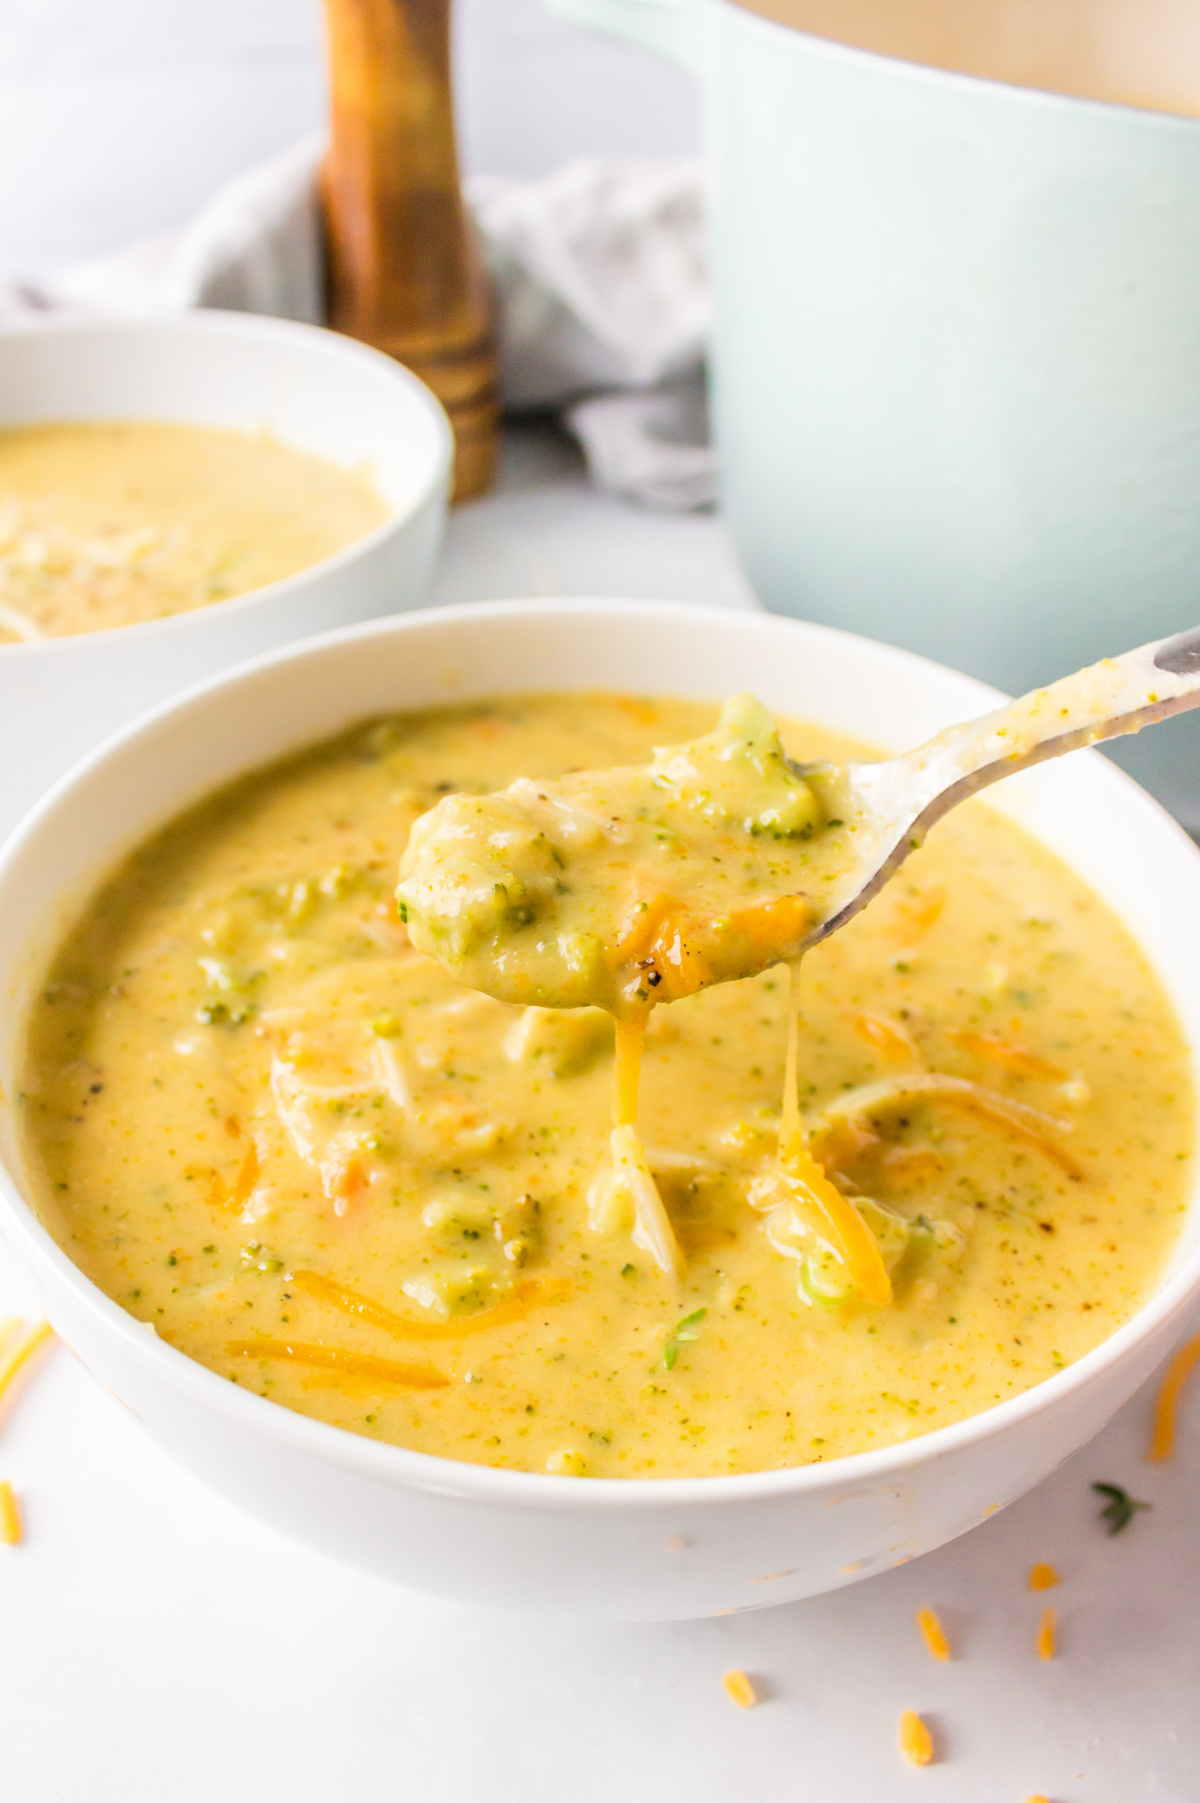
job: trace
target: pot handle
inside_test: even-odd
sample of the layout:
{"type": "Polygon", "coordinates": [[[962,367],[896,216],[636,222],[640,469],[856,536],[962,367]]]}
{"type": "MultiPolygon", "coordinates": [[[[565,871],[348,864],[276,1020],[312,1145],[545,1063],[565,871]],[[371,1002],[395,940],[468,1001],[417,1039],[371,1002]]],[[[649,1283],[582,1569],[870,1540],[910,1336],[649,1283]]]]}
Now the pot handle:
{"type": "Polygon", "coordinates": [[[706,0],[544,0],[547,10],[566,21],[618,38],[676,61],[696,74],[700,74],[706,0]]]}

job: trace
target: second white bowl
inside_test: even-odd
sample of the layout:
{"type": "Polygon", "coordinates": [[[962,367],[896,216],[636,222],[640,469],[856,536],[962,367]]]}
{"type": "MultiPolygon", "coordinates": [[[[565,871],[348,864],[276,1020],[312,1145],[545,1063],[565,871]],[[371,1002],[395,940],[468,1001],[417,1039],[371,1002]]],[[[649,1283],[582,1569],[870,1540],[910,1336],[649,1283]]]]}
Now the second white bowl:
{"type": "Polygon", "coordinates": [[[442,536],[452,455],[450,427],[436,399],[405,368],[367,347],[310,325],[227,312],[194,312],[163,321],[45,322],[0,332],[0,428],[47,421],[150,419],[272,433],[280,442],[347,467],[366,466],[391,512],[382,525],[332,558],[246,595],[164,619],[85,635],[0,647],[0,840],[51,782],[97,742],[153,704],[203,677],[275,646],[331,628],[421,604],[442,536]]]}

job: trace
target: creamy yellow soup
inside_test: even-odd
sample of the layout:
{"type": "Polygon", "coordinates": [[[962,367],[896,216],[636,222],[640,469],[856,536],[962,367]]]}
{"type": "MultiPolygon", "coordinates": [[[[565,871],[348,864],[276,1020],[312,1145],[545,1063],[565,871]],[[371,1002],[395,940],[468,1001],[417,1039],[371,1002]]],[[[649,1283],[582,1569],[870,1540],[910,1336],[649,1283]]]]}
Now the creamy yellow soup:
{"type": "Polygon", "coordinates": [[[366,476],[286,446],[267,436],[198,426],[135,421],[42,424],[0,430],[0,644],[85,633],[177,614],[239,595],[294,574],[342,550],[381,524],[389,510],[366,476]]]}
{"type": "MultiPolygon", "coordinates": [[[[394,908],[395,869],[414,823],[445,794],[482,795],[518,778],[629,764],[714,727],[710,705],[605,695],[520,697],[378,721],[239,783],[193,810],[136,853],[88,908],[53,965],[32,1022],[21,1104],[37,1202],[48,1227],[80,1267],[139,1320],[234,1383],[317,1418],[400,1445],[497,1466],[604,1477],[717,1474],[795,1465],[901,1441],[1011,1397],[1071,1362],[1127,1320],[1151,1290],[1178,1235],[1190,1173],[1194,1111],[1187,1050],[1167,998],[1122,926],[1070,871],[981,801],[956,810],[868,910],[804,958],[796,1086],[807,1147],[876,1239],[890,1276],[886,1305],[846,1284],[775,1190],[789,1003],[787,970],[777,967],[657,1006],[649,1016],[637,1128],[681,1258],[666,1270],[629,1214],[605,1206],[614,1023],[601,1008],[552,1009],[480,995],[414,947],[394,908]]],[[[793,758],[847,755],[827,733],[782,723],[793,758]]]]}

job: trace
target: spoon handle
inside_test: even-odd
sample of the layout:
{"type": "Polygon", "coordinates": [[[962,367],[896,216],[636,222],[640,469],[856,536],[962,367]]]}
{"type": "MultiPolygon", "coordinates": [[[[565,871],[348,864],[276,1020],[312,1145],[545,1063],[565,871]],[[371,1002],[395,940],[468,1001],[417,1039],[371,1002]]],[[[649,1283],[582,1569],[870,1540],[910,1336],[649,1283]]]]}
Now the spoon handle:
{"type": "Polygon", "coordinates": [[[1135,731],[1200,704],[1200,628],[1195,628],[1100,662],[1020,698],[979,719],[950,728],[900,760],[922,801],[919,822],[922,831],[961,799],[995,781],[1062,753],[1135,731]]]}

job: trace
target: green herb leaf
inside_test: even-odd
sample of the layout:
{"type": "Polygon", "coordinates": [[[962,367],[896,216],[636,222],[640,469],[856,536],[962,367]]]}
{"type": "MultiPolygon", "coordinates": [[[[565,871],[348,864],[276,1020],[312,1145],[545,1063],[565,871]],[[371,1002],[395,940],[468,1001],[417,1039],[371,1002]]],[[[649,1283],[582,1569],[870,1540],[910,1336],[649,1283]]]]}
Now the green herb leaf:
{"type": "Polygon", "coordinates": [[[1133,1498],[1121,1487],[1106,1482],[1092,1482],[1093,1491],[1109,1499],[1100,1512],[1100,1518],[1108,1524],[1108,1533],[1111,1538],[1128,1527],[1136,1511],[1149,1509],[1153,1505],[1133,1498]]]}
{"type": "Polygon", "coordinates": [[[675,1367],[681,1344],[693,1342],[698,1338],[697,1327],[708,1311],[706,1307],[700,1307],[681,1318],[663,1345],[663,1365],[669,1371],[675,1367]]]}

